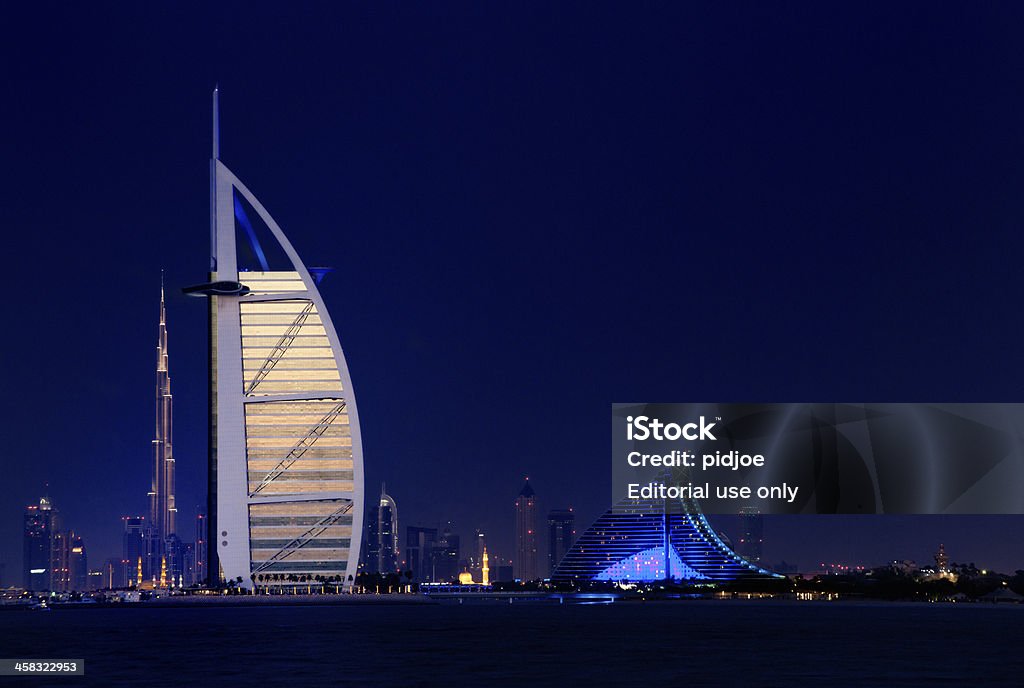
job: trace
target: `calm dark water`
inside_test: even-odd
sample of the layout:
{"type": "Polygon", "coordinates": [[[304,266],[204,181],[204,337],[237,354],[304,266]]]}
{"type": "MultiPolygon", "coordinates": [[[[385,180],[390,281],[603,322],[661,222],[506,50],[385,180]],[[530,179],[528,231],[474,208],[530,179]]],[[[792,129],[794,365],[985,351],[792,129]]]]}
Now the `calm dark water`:
{"type": "Polygon", "coordinates": [[[179,686],[417,686],[668,686],[1020,686],[1024,680],[1024,606],[743,602],[699,601],[582,606],[515,605],[365,606],[234,608],[123,608],[0,613],[0,657],[80,657],[86,660],[86,677],[0,679],[0,685],[179,686]]]}

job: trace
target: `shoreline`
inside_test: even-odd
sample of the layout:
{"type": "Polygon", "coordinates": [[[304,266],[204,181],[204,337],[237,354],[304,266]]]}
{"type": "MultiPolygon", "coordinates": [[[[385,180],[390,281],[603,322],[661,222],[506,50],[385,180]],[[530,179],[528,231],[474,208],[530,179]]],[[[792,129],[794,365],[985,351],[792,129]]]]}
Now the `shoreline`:
{"type": "Polygon", "coordinates": [[[1024,608],[1022,604],[978,601],[972,602],[905,600],[889,600],[862,598],[800,600],[789,597],[722,598],[702,597],[693,598],[663,597],[644,598],[569,594],[545,596],[530,594],[475,595],[470,593],[428,596],[401,594],[363,595],[274,595],[176,596],[138,602],[55,602],[45,606],[26,604],[0,604],[0,611],[34,611],[127,608],[141,609],[275,607],[392,606],[565,606],[623,604],[630,606],[707,603],[766,606],[884,606],[991,608],[1024,608]]]}

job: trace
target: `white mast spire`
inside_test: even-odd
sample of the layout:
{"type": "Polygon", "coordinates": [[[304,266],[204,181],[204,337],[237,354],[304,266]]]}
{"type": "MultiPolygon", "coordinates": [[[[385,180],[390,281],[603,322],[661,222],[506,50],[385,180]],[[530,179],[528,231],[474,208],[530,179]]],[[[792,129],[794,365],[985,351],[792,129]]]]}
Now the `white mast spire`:
{"type": "Polygon", "coordinates": [[[217,261],[216,195],[216,169],[219,153],[219,85],[215,85],[212,97],[212,123],[213,127],[212,146],[212,158],[210,164],[210,238],[211,250],[210,265],[211,277],[218,270],[217,261]]]}
{"type": "Polygon", "coordinates": [[[219,85],[215,85],[212,98],[213,100],[213,134],[212,155],[213,159],[219,159],[219,110],[218,97],[219,85]]]}

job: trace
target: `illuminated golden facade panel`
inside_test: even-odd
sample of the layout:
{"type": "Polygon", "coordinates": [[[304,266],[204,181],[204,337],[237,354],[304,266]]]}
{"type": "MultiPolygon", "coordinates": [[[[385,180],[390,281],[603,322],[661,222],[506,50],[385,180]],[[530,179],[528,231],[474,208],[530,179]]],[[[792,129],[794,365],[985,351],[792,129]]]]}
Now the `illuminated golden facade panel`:
{"type": "MultiPolygon", "coordinates": [[[[243,392],[248,396],[318,392],[340,393],[343,389],[340,374],[324,326],[313,302],[304,299],[252,302],[239,304],[242,344],[243,392]]],[[[251,273],[246,273],[241,276],[248,280],[251,273]]],[[[279,273],[259,273],[263,275],[274,275],[279,273]]]]}
{"type": "Polygon", "coordinates": [[[250,533],[250,554],[254,574],[258,583],[271,584],[278,575],[310,580],[317,577],[345,579],[352,538],[352,503],[347,500],[318,500],[310,501],[249,504],[250,533]]]}
{"type": "Polygon", "coordinates": [[[269,272],[249,271],[242,271],[238,273],[240,281],[250,288],[250,293],[258,295],[270,295],[293,292],[305,292],[306,288],[299,273],[292,271],[273,271],[269,272]]]}
{"type": "Polygon", "coordinates": [[[328,491],[353,492],[354,468],[350,422],[344,401],[337,399],[310,401],[270,401],[246,404],[247,479],[250,496],[259,496],[318,493],[328,491]]]}

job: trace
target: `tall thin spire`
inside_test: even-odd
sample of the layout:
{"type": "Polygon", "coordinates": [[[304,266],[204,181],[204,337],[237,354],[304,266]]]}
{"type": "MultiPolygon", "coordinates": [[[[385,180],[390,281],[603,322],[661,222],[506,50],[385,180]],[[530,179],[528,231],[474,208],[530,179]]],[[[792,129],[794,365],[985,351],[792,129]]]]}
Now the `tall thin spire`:
{"type": "Polygon", "coordinates": [[[212,159],[219,159],[219,85],[215,85],[212,97],[213,107],[212,106],[213,118],[212,159]]]}
{"type": "Polygon", "coordinates": [[[148,540],[148,570],[155,577],[160,565],[160,557],[166,553],[166,543],[168,536],[176,533],[175,478],[175,465],[172,442],[172,397],[169,371],[168,336],[166,321],[164,278],[163,271],[161,277],[160,318],[158,332],[155,401],[155,422],[152,460],[151,489],[149,493],[150,510],[147,534],[148,540]]]}
{"type": "Polygon", "coordinates": [[[212,123],[213,127],[212,146],[212,157],[210,163],[210,243],[211,247],[210,262],[211,279],[217,270],[217,240],[216,207],[217,203],[216,182],[217,177],[216,168],[219,157],[219,85],[215,85],[212,97],[212,123]]]}
{"type": "Polygon", "coordinates": [[[159,323],[162,327],[166,325],[165,293],[164,284],[164,270],[161,268],[161,281],[160,304],[160,319],[159,323]]]}

